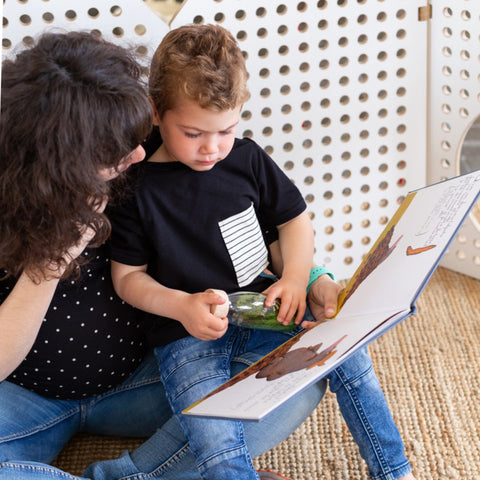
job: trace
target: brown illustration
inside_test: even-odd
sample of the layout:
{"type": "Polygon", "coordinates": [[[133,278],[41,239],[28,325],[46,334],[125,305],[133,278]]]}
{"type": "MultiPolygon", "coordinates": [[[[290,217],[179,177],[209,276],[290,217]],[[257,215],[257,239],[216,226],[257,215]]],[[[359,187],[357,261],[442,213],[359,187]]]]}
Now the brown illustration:
{"type": "Polygon", "coordinates": [[[284,356],[278,356],[269,364],[265,366],[257,373],[256,378],[265,378],[270,381],[277,379],[289,373],[305,369],[310,369],[316,366],[322,366],[336,352],[335,349],[338,345],[347,335],[344,335],[332,345],[317,353],[317,350],[322,346],[322,342],[314,346],[305,347],[286,352],[284,356]]]}
{"type": "Polygon", "coordinates": [[[380,241],[374,251],[366,258],[360,271],[355,276],[352,286],[346,291],[345,296],[342,301],[342,306],[359,286],[380,264],[386,260],[396,247],[402,237],[401,235],[394,244],[390,246],[394,231],[394,227],[393,225],[386,234],[380,241]]]}
{"type": "Polygon", "coordinates": [[[304,330],[290,339],[268,354],[252,365],[241,372],[231,379],[220,386],[204,397],[204,399],[209,397],[232,386],[250,376],[261,370],[274,360],[277,356],[282,357],[288,352],[293,345],[297,343],[300,339],[308,330],[304,330]]]}

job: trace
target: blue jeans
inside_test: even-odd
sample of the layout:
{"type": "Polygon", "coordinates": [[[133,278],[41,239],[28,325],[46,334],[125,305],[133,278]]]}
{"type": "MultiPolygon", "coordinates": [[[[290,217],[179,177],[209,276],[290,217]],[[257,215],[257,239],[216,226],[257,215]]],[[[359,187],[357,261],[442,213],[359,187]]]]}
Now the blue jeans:
{"type": "MultiPolygon", "coordinates": [[[[7,381],[0,382],[0,480],[77,480],[82,479],[105,480],[129,479],[139,480],[160,478],[170,480],[199,480],[200,476],[195,467],[195,462],[179,425],[172,413],[167,401],[158,371],[157,362],[153,355],[148,356],[134,374],[120,386],[101,395],[80,401],[67,401],[44,398],[7,381]],[[149,437],[139,448],[132,452],[125,451],[120,458],[93,464],[79,477],[64,472],[48,465],[57,455],[73,435],[78,432],[86,432],[98,434],[149,437]]],[[[304,422],[318,404],[325,393],[326,382],[321,381],[306,390],[268,416],[261,423],[247,422],[244,427],[246,443],[252,455],[257,456],[269,450],[286,438],[304,422]]],[[[236,374],[259,358],[248,352],[232,364],[232,374],[236,374]]]]}
{"type": "MultiPolygon", "coordinates": [[[[48,465],[75,432],[82,431],[107,435],[152,436],[133,452],[126,451],[120,458],[92,464],[83,475],[81,479],[106,480],[122,479],[135,480],[159,479],[168,480],[199,480],[200,476],[195,468],[195,461],[177,421],[171,414],[158,373],[157,363],[152,354],[123,385],[104,394],[87,400],[68,402],[43,398],[8,382],[0,382],[0,480],[76,480],[80,478],[63,472],[48,465]]],[[[381,390],[370,359],[365,350],[361,350],[328,375],[331,389],[336,395],[346,422],[368,467],[372,480],[397,480],[412,471],[403,453],[404,447],[381,390]]],[[[286,438],[307,418],[321,399],[325,391],[327,381],[321,380],[283,404],[259,422],[244,422],[245,441],[252,458],[269,450],[286,438]]],[[[248,352],[232,364],[232,376],[257,360],[258,356],[248,352]]]]}
{"type": "Polygon", "coordinates": [[[250,351],[261,358],[292,337],[288,333],[244,328],[230,325],[224,335],[218,339],[204,342],[192,336],[188,336],[155,349],[168,400],[189,442],[190,451],[195,455],[197,467],[203,480],[255,480],[259,478],[253,466],[252,461],[244,440],[243,422],[239,421],[183,415],[182,411],[231,378],[231,360],[250,351]]]}

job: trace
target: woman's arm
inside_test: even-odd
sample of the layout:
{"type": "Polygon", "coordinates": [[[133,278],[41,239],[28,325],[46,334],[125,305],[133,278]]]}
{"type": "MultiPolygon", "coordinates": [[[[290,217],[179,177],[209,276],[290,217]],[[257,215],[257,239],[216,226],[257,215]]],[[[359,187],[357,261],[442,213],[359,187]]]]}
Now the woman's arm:
{"type": "Polygon", "coordinates": [[[30,350],[36,338],[59,281],[58,277],[44,280],[35,283],[25,271],[20,276],[15,286],[7,298],[0,306],[0,382],[9,376],[23,360],[30,350]]]}
{"type": "MultiPolygon", "coordinates": [[[[66,265],[59,268],[58,265],[48,265],[43,272],[38,272],[34,275],[30,275],[27,271],[22,272],[11,292],[0,306],[0,382],[9,376],[25,358],[34,343],[44,318],[47,312],[60,279],[65,270],[66,265]]],[[[81,254],[96,233],[90,228],[85,228],[81,241],[67,252],[65,257],[67,266],[74,259],[81,254]]]]}

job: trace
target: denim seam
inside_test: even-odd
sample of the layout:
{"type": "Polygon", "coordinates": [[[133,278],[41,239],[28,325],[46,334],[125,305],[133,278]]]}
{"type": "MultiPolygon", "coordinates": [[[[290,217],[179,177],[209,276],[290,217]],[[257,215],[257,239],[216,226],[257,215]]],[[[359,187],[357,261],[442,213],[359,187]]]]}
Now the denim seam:
{"type": "Polygon", "coordinates": [[[122,384],[119,386],[109,390],[97,396],[92,399],[87,399],[80,401],[90,406],[100,403],[104,399],[122,392],[137,388],[143,386],[161,382],[160,377],[152,377],[144,380],[126,384],[122,384]]]}
{"type": "Polygon", "coordinates": [[[15,432],[15,434],[0,437],[0,443],[17,439],[45,430],[59,423],[65,419],[70,417],[78,412],[79,408],[76,407],[69,410],[61,415],[54,418],[46,422],[41,424],[41,426],[37,426],[20,432],[15,432]]]}
{"type": "Polygon", "coordinates": [[[347,382],[345,380],[346,376],[341,366],[336,369],[340,379],[345,388],[352,400],[356,411],[367,434],[378,461],[380,467],[382,471],[382,475],[388,475],[388,472],[391,472],[391,468],[388,465],[388,463],[383,454],[383,452],[379,445],[377,437],[368,420],[362,405],[355,393],[355,389],[350,386],[359,379],[367,375],[373,371],[373,365],[359,375],[347,382]]]}
{"type": "Polygon", "coordinates": [[[52,467],[36,465],[26,464],[21,464],[10,462],[2,462],[0,465],[0,470],[3,468],[7,468],[8,470],[41,472],[46,473],[50,473],[55,476],[51,478],[62,478],[70,480],[78,480],[79,477],[74,476],[66,472],[61,471],[52,467]]]}
{"type": "Polygon", "coordinates": [[[118,480],[145,480],[150,479],[161,478],[164,472],[169,470],[172,466],[183,458],[189,451],[189,446],[187,442],[174,454],[169,457],[165,462],[150,473],[137,473],[119,478],[118,480]]]}
{"type": "Polygon", "coordinates": [[[371,480],[397,480],[403,477],[412,472],[410,464],[408,460],[401,465],[393,469],[390,469],[390,473],[384,473],[371,477],[371,480]]]}

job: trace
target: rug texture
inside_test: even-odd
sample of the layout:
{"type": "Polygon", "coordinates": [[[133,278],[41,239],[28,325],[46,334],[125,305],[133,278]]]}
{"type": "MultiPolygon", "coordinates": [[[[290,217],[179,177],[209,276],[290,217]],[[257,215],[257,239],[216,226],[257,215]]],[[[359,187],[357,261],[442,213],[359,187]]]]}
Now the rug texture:
{"type": "MultiPolygon", "coordinates": [[[[379,378],[397,424],[405,443],[406,452],[418,480],[478,480],[480,476],[480,281],[440,267],[434,274],[417,302],[417,312],[372,343],[369,348],[379,378]]],[[[368,478],[367,470],[343,420],[334,396],[328,392],[317,408],[304,424],[286,440],[254,461],[257,468],[267,468],[278,471],[295,480],[359,480],[368,478]]],[[[80,434],[75,436],[56,459],[54,465],[78,476],[90,462],[117,457],[126,449],[135,449],[142,441],[138,439],[120,439],[80,434]]]]}

